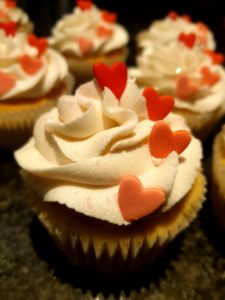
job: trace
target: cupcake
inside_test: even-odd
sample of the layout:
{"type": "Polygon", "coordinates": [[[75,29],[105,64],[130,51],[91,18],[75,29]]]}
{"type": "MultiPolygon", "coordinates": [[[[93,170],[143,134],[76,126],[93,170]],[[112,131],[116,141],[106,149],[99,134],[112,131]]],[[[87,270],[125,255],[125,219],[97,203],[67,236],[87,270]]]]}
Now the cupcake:
{"type": "Polygon", "coordinates": [[[203,203],[205,190],[205,180],[201,170],[202,147],[199,140],[191,136],[183,118],[172,113],[174,102],[171,96],[160,97],[154,89],[148,86],[142,93],[133,80],[128,78],[126,66],[121,62],[109,67],[102,63],[94,65],[94,80],[80,86],[74,96],[61,96],[58,106],[40,117],[36,123],[32,137],[27,144],[15,152],[15,157],[22,170],[22,175],[31,193],[27,200],[56,243],[75,264],[87,268],[97,269],[103,272],[116,272],[137,271],[147,266],[176,235],[191,223],[203,203]]]}
{"type": "Polygon", "coordinates": [[[21,8],[17,7],[17,1],[15,0],[0,0],[0,28],[4,28],[7,24],[11,24],[7,26],[15,27],[14,26],[18,29],[17,30],[22,32],[31,33],[33,30],[33,23],[30,21],[28,16],[21,8]]]}
{"type": "Polygon", "coordinates": [[[214,211],[216,216],[224,228],[225,226],[225,221],[224,217],[225,213],[225,187],[224,183],[225,165],[225,125],[223,125],[222,129],[218,135],[216,136],[213,147],[212,162],[212,187],[211,200],[214,211]]]}
{"type": "Polygon", "coordinates": [[[192,22],[189,15],[184,15],[180,16],[175,12],[171,11],[164,19],[155,21],[150,25],[148,29],[143,31],[138,34],[136,39],[137,43],[139,49],[147,48],[153,44],[159,44],[163,46],[167,45],[177,39],[178,34],[181,32],[188,34],[194,33],[196,36],[196,42],[199,47],[208,49],[215,50],[216,46],[214,36],[211,30],[207,26],[207,25],[202,22],[195,22],[197,23],[192,22]]]}
{"type": "Polygon", "coordinates": [[[225,113],[225,74],[224,69],[221,64],[223,61],[223,55],[212,50],[208,49],[203,49],[198,45],[195,33],[186,34],[181,31],[176,40],[165,46],[159,44],[155,44],[150,47],[143,50],[141,54],[137,57],[137,67],[130,69],[130,75],[137,78],[137,83],[142,87],[150,85],[154,87],[160,94],[167,94],[172,95],[175,99],[175,112],[182,115],[186,120],[188,126],[192,129],[194,134],[203,139],[206,137],[225,113]]]}
{"type": "Polygon", "coordinates": [[[105,10],[101,10],[94,5],[91,0],[78,0],[73,12],[62,17],[62,19],[57,22],[52,31],[52,36],[49,40],[50,45],[56,49],[64,55],[68,61],[70,70],[76,75],[77,84],[93,79],[92,68],[93,64],[99,62],[105,63],[110,65],[118,61],[125,61],[128,53],[127,45],[129,40],[128,33],[124,27],[116,23],[117,14],[105,10]]]}
{"type": "Polygon", "coordinates": [[[31,132],[34,122],[40,114],[56,105],[56,101],[61,94],[71,92],[73,84],[73,80],[69,74],[66,60],[58,53],[54,50],[50,49],[46,40],[32,35],[27,35],[24,33],[18,33],[14,30],[7,31],[0,29],[0,137],[0,148],[13,149],[19,145],[23,144],[31,132]]]}

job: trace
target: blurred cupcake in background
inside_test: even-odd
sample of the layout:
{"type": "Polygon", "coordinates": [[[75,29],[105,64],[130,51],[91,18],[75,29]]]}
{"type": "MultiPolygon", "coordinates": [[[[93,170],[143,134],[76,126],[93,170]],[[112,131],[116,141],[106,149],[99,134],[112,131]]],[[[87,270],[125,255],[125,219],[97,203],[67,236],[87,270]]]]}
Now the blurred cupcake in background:
{"type": "Polygon", "coordinates": [[[163,46],[159,43],[155,43],[142,51],[137,57],[137,67],[130,69],[130,74],[137,79],[137,83],[142,87],[150,85],[154,87],[161,95],[166,94],[172,95],[175,99],[175,111],[185,117],[187,123],[192,130],[194,134],[201,138],[205,138],[225,113],[225,72],[222,63],[224,59],[223,55],[207,48],[203,49],[199,43],[197,35],[193,32],[189,33],[179,32],[175,40],[163,46]]]}
{"type": "Polygon", "coordinates": [[[18,31],[30,33],[33,32],[33,24],[29,19],[28,15],[20,8],[17,5],[17,1],[15,0],[0,0],[0,28],[4,28],[5,24],[8,24],[8,26],[16,26],[16,27],[18,31]]]}
{"type": "Polygon", "coordinates": [[[47,40],[23,33],[17,33],[15,27],[8,30],[0,29],[0,137],[0,148],[14,149],[26,140],[31,132],[35,119],[42,113],[57,104],[56,99],[63,93],[71,93],[73,86],[73,79],[69,73],[66,61],[58,52],[49,48],[47,40]]]}
{"type": "Polygon", "coordinates": [[[187,34],[194,33],[196,37],[196,43],[199,47],[214,50],[216,49],[216,43],[212,32],[207,25],[202,22],[192,22],[190,15],[179,15],[175,12],[171,11],[164,19],[155,21],[150,25],[148,29],[141,32],[136,36],[137,45],[139,49],[143,49],[147,48],[153,44],[160,44],[161,46],[165,46],[177,39],[180,32],[187,34]]]}
{"type": "Polygon", "coordinates": [[[102,62],[110,65],[111,64],[117,61],[125,61],[128,54],[128,50],[127,46],[129,39],[127,31],[124,27],[116,23],[117,18],[117,14],[97,8],[91,0],[77,0],[76,6],[71,14],[64,15],[61,20],[57,22],[52,31],[52,36],[49,40],[49,44],[63,54],[66,58],[69,64],[69,68],[76,76],[77,81],[81,83],[91,79],[93,75],[92,72],[92,67],[94,63],[102,62]]]}

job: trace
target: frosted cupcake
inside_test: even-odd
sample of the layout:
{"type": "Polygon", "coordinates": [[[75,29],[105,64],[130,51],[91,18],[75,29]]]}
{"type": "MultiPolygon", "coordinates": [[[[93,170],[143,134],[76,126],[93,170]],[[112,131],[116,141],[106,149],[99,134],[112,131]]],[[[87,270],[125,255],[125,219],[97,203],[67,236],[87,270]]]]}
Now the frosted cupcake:
{"type": "Polygon", "coordinates": [[[197,23],[192,22],[190,16],[186,15],[181,16],[174,12],[170,12],[164,19],[155,21],[150,25],[148,29],[141,32],[137,35],[137,44],[140,49],[147,48],[153,44],[160,44],[161,46],[165,46],[172,42],[176,40],[180,32],[187,34],[194,33],[196,36],[196,42],[199,47],[208,49],[215,50],[216,46],[214,36],[212,32],[204,23],[200,22],[195,22],[197,23]]]}
{"type": "Polygon", "coordinates": [[[122,26],[116,23],[117,15],[114,13],[99,9],[91,1],[79,0],[72,13],[64,16],[62,18],[55,26],[52,31],[52,36],[49,40],[50,45],[56,49],[64,55],[68,61],[70,70],[76,75],[76,79],[80,82],[84,82],[92,78],[92,65],[97,62],[102,62],[110,65],[117,61],[125,61],[127,56],[127,46],[129,39],[126,29],[122,26]]]}
{"type": "Polygon", "coordinates": [[[34,209],[52,237],[73,263],[107,272],[118,271],[135,271],[148,265],[170,241],[194,219],[204,200],[205,181],[201,171],[202,150],[200,141],[190,135],[182,117],[171,113],[174,104],[172,96],[160,97],[152,87],[145,88],[143,95],[132,79],[127,78],[127,69],[123,63],[116,63],[110,68],[103,64],[94,65],[95,79],[79,87],[74,96],[61,96],[58,106],[39,118],[35,126],[34,135],[26,145],[14,154],[22,170],[23,175],[28,187],[35,192],[28,200],[30,205],[34,209]]]}
{"type": "Polygon", "coordinates": [[[64,58],[54,50],[50,49],[46,40],[38,38],[33,35],[28,36],[23,33],[16,33],[16,31],[6,32],[0,28],[0,137],[0,148],[16,148],[19,144],[24,143],[32,129],[34,122],[40,114],[56,105],[56,101],[61,94],[72,91],[73,80],[69,74],[67,64],[64,58]]]}
{"type": "Polygon", "coordinates": [[[11,24],[7,26],[10,27],[16,26],[17,30],[22,32],[31,33],[33,30],[33,23],[30,21],[28,16],[21,8],[17,7],[17,1],[15,0],[0,0],[0,28],[4,28],[7,24],[11,24]]]}
{"type": "Polygon", "coordinates": [[[205,138],[225,112],[225,74],[224,69],[221,65],[224,56],[209,49],[203,49],[197,45],[197,38],[194,33],[188,34],[180,33],[176,41],[172,42],[166,46],[162,47],[157,43],[142,52],[137,58],[137,68],[130,68],[130,75],[137,78],[137,83],[143,87],[151,84],[161,94],[168,94],[174,96],[175,100],[175,111],[185,117],[189,126],[198,137],[205,138]]]}
{"type": "Polygon", "coordinates": [[[225,226],[225,218],[224,220],[225,212],[225,187],[224,183],[225,169],[225,126],[223,125],[222,129],[218,135],[216,136],[213,147],[212,164],[212,188],[211,199],[215,214],[218,219],[223,226],[224,228],[225,226]]]}

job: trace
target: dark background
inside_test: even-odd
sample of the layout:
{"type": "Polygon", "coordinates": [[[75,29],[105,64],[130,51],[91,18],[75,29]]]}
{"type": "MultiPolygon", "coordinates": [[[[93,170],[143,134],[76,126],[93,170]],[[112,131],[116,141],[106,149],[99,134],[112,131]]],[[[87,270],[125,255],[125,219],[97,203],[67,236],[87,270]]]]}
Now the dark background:
{"type": "MultiPolygon", "coordinates": [[[[99,8],[113,11],[118,13],[119,18],[119,22],[126,26],[131,36],[131,48],[133,44],[135,33],[142,29],[147,28],[153,20],[165,17],[170,10],[174,10],[181,14],[188,14],[192,17],[193,21],[204,21],[211,29],[215,35],[219,51],[225,52],[225,25],[224,21],[225,11],[225,0],[158,0],[154,1],[146,0],[133,1],[129,0],[96,0],[95,3],[99,8]]],[[[28,13],[30,17],[36,25],[35,33],[40,36],[47,36],[51,33],[51,28],[60,16],[67,12],[71,12],[75,2],[74,0],[18,0],[18,5],[24,8],[28,13]]]]}

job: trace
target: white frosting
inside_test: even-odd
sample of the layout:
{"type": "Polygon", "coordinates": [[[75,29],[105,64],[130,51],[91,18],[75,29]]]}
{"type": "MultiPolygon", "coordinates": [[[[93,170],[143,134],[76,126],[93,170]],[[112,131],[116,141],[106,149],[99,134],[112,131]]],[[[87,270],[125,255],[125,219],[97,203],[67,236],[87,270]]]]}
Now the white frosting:
{"type": "Polygon", "coordinates": [[[84,38],[91,41],[93,47],[88,54],[92,54],[107,53],[113,50],[119,49],[124,46],[126,46],[129,40],[128,34],[124,27],[120,25],[114,23],[110,23],[103,20],[102,15],[102,11],[93,5],[91,9],[87,10],[82,10],[78,7],[75,8],[72,14],[65,15],[61,20],[57,22],[52,32],[52,36],[49,40],[50,45],[51,45],[58,50],[63,53],[68,53],[73,54],[79,57],[87,55],[86,53],[82,53],[78,43],[79,38],[84,38]],[[102,26],[108,30],[112,30],[112,34],[108,36],[100,37],[96,34],[98,26],[102,26]]]}
{"type": "MultiPolygon", "coordinates": [[[[0,0],[0,12],[1,12],[8,17],[6,19],[2,18],[3,21],[12,21],[20,25],[24,25],[28,23],[29,23],[29,18],[28,16],[21,8],[17,7],[9,7],[6,5],[4,0],[0,0]]],[[[0,19],[1,21],[1,16],[0,19]]]]}
{"type": "Polygon", "coordinates": [[[33,75],[27,74],[22,67],[19,60],[21,56],[26,55],[36,60],[38,53],[37,47],[31,47],[27,41],[27,35],[23,33],[17,33],[14,37],[10,36],[6,36],[3,30],[0,30],[0,72],[13,75],[16,79],[16,85],[6,93],[2,94],[0,97],[0,101],[7,101],[15,98],[17,99],[21,98],[26,99],[35,98],[46,95],[49,92],[60,83],[62,83],[69,76],[67,64],[64,58],[53,49],[47,49],[44,54],[40,56],[41,64],[41,68],[33,75]]]}
{"type": "Polygon", "coordinates": [[[197,44],[202,47],[215,50],[216,46],[213,34],[210,30],[205,31],[200,29],[196,23],[186,21],[183,17],[178,16],[174,21],[169,17],[164,18],[164,19],[153,22],[148,29],[149,30],[144,31],[138,35],[137,40],[139,47],[147,48],[153,44],[157,43],[161,45],[165,45],[176,40],[180,33],[182,32],[186,34],[191,33],[195,33],[197,37],[197,44]],[[201,44],[205,39],[205,43],[201,44]]]}
{"type": "MultiPolygon", "coordinates": [[[[19,164],[25,172],[27,179],[35,190],[41,194],[45,201],[52,202],[57,202],[86,215],[120,225],[128,223],[122,217],[118,204],[118,192],[121,179],[129,175],[137,176],[145,188],[150,187],[158,187],[163,189],[166,194],[166,202],[162,209],[167,210],[188,193],[195,179],[197,169],[200,169],[200,161],[202,156],[200,142],[193,137],[190,144],[180,157],[176,152],[171,152],[166,159],[155,159],[149,152],[148,139],[152,128],[155,123],[147,119],[145,100],[133,80],[128,80],[126,88],[120,100],[116,99],[113,93],[107,88],[102,92],[94,81],[81,86],[76,92],[75,96],[64,96],[60,99],[58,107],[53,109],[38,120],[34,130],[34,137],[22,148],[14,153],[19,164]]],[[[183,118],[173,114],[169,114],[164,121],[168,123],[172,130],[186,129],[183,118]]]]}
{"type": "Polygon", "coordinates": [[[179,108],[184,108],[196,112],[208,112],[216,109],[222,105],[225,99],[225,74],[224,70],[221,66],[212,64],[211,58],[198,47],[194,47],[191,49],[185,46],[180,41],[175,41],[162,48],[159,44],[153,45],[147,49],[146,49],[137,57],[137,68],[130,68],[129,72],[131,76],[136,78],[145,85],[150,85],[157,89],[160,93],[167,94],[172,94],[174,97],[178,78],[182,74],[187,75],[193,82],[197,82],[201,80],[201,76],[200,69],[205,66],[212,72],[220,74],[220,80],[213,85],[200,85],[198,93],[191,99],[184,100],[177,97],[175,99],[175,105],[179,108]]]}

